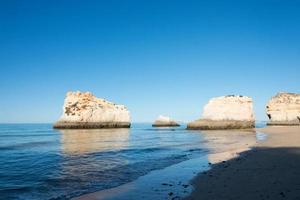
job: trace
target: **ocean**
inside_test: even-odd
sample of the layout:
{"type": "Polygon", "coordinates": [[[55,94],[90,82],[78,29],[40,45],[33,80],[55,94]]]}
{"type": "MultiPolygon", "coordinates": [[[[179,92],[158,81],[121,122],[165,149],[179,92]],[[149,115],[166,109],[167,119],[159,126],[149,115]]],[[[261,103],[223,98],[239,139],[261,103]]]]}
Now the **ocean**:
{"type": "MultiPolygon", "coordinates": [[[[211,150],[208,146],[209,141],[203,132],[185,130],[185,126],[174,128],[154,128],[149,124],[132,124],[132,129],[54,130],[51,124],[0,124],[0,199],[69,199],[101,190],[105,190],[127,184],[155,172],[158,178],[157,172],[162,171],[165,175],[164,169],[168,169],[185,162],[187,167],[189,160],[203,158],[203,167],[207,168],[209,161],[208,156],[211,150]]],[[[258,126],[265,126],[261,122],[258,126]]],[[[255,134],[250,136],[255,139],[255,134]]]]}

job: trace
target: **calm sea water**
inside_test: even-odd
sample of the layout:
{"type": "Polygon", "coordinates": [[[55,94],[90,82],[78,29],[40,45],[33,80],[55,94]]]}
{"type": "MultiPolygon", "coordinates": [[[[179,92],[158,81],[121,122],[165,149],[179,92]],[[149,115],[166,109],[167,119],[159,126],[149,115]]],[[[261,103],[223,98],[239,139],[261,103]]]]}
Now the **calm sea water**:
{"type": "MultiPolygon", "coordinates": [[[[204,146],[206,141],[201,134],[179,128],[152,128],[150,124],[133,124],[131,129],[76,130],[53,130],[51,124],[0,124],[0,199],[67,199],[96,191],[115,187],[132,181],[154,170],[162,169],[180,162],[194,158],[206,153],[204,146]]],[[[264,126],[261,123],[257,126],[264,126]]]]}

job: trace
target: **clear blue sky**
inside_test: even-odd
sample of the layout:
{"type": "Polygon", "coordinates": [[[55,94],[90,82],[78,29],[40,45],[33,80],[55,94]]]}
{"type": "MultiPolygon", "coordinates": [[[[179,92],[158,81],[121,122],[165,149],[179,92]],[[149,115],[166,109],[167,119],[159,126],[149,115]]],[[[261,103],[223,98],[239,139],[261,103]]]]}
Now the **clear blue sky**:
{"type": "Polygon", "coordinates": [[[51,0],[23,1],[0,1],[0,122],[54,122],[61,114],[65,92],[72,90],[91,91],[96,95],[117,103],[124,104],[130,109],[133,122],[151,121],[160,114],[169,115],[177,120],[188,121],[199,118],[203,107],[211,97],[233,94],[240,94],[252,97],[254,101],[256,119],[265,119],[265,105],[268,99],[279,91],[300,92],[300,1],[257,0],[241,1],[173,1],[138,0],[76,1],[55,1],[51,0]]]}

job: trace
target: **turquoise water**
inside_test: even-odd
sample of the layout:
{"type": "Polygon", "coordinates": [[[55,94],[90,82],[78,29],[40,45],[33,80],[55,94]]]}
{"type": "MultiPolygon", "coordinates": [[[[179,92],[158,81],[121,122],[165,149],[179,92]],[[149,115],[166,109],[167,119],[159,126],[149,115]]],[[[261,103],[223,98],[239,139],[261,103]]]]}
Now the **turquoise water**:
{"type": "Polygon", "coordinates": [[[186,127],[170,128],[152,128],[150,124],[133,124],[131,129],[74,130],[53,130],[51,124],[0,124],[0,199],[68,199],[96,191],[112,188],[131,182],[155,170],[163,169],[182,162],[207,155],[208,151],[205,147],[207,142],[200,132],[190,131],[183,129],[186,127]]]}

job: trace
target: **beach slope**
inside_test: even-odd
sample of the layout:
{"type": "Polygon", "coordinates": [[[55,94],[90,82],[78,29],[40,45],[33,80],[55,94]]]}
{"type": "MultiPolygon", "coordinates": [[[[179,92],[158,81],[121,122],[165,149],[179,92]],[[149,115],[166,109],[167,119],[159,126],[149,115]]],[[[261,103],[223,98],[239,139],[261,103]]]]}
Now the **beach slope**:
{"type": "Polygon", "coordinates": [[[245,199],[249,200],[258,199],[270,199],[275,200],[280,199],[300,199],[300,125],[293,127],[267,127],[256,130],[268,134],[268,139],[256,145],[254,149],[242,153],[241,156],[213,165],[211,170],[198,175],[193,181],[194,190],[190,196],[186,198],[190,200],[203,199],[245,199]]]}

